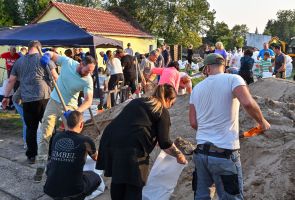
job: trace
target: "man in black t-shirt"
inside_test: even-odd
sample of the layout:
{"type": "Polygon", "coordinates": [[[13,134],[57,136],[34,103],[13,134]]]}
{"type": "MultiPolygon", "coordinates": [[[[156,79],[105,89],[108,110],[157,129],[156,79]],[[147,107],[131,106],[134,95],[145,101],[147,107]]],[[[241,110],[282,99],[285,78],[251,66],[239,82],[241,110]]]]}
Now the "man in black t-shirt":
{"type": "Polygon", "coordinates": [[[277,46],[274,47],[275,57],[274,67],[274,71],[273,75],[276,75],[276,78],[279,78],[286,79],[286,57],[284,53],[282,53],[281,48],[281,47],[277,45],[277,46]]]}
{"type": "Polygon", "coordinates": [[[97,189],[101,182],[100,176],[92,171],[83,171],[83,167],[85,163],[87,154],[94,160],[97,160],[97,151],[94,142],[88,137],[80,134],[83,127],[83,118],[81,113],[77,111],[72,111],[66,118],[67,120],[68,130],[62,133],[59,133],[53,138],[51,154],[51,158],[48,164],[46,173],[47,175],[47,179],[44,188],[45,193],[55,199],[64,198],[83,199],[97,189]]]}

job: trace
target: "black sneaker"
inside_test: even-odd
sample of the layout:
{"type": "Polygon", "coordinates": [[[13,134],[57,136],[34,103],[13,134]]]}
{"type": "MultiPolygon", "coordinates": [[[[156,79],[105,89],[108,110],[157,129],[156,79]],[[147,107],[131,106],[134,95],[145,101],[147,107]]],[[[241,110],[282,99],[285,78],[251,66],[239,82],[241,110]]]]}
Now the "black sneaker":
{"type": "Polygon", "coordinates": [[[44,168],[37,168],[36,173],[34,176],[34,182],[38,183],[41,182],[43,174],[45,170],[44,168]]]}
{"type": "Polygon", "coordinates": [[[35,157],[30,157],[32,158],[27,158],[28,165],[29,164],[35,164],[35,160],[36,162],[35,157]]]}

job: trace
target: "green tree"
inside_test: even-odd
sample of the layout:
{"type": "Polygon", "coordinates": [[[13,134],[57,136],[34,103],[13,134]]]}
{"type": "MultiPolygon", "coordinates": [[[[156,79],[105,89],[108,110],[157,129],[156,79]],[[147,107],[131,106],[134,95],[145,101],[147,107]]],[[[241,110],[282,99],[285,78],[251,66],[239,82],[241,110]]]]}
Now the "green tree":
{"type": "Polygon", "coordinates": [[[48,4],[50,0],[22,0],[23,18],[24,16],[25,23],[29,23],[34,19],[45,9],[48,4]]]}
{"type": "Polygon", "coordinates": [[[224,22],[215,22],[217,23],[211,25],[209,30],[207,31],[207,35],[205,39],[206,43],[213,43],[213,44],[219,41],[221,41],[226,49],[232,49],[235,47],[243,47],[245,40],[246,34],[249,30],[247,26],[244,24],[240,25],[236,25],[231,29],[229,29],[228,25],[224,22]]]}
{"type": "Polygon", "coordinates": [[[208,10],[210,6],[206,0],[153,0],[148,1],[138,0],[110,0],[105,4],[103,6],[110,10],[115,7],[120,7],[126,9],[132,17],[136,20],[149,32],[159,37],[165,38],[166,42],[172,44],[178,44],[185,45],[192,44],[196,47],[201,46],[201,39],[200,35],[204,34],[214,19],[214,12],[208,10]]]}
{"type": "Polygon", "coordinates": [[[59,0],[57,1],[62,2],[72,4],[83,6],[89,7],[93,7],[96,8],[101,6],[100,2],[102,1],[98,0],[59,0]]]}
{"type": "Polygon", "coordinates": [[[21,14],[19,5],[18,0],[4,0],[3,5],[4,3],[5,11],[7,14],[12,20],[12,25],[23,25],[24,22],[21,14]]]}
{"type": "Polygon", "coordinates": [[[282,10],[277,12],[277,19],[273,19],[268,21],[266,27],[264,31],[264,34],[280,37],[279,38],[282,40],[289,42],[291,38],[295,36],[295,10],[282,10]]]}
{"type": "Polygon", "coordinates": [[[255,33],[255,34],[259,34],[258,29],[256,26],[255,33]]]}
{"type": "Polygon", "coordinates": [[[232,46],[230,48],[236,47],[240,47],[240,48],[244,46],[245,41],[246,37],[246,33],[250,32],[249,31],[249,28],[244,24],[240,25],[236,25],[231,29],[232,37],[232,46]]]}
{"type": "Polygon", "coordinates": [[[8,26],[13,25],[13,21],[11,17],[10,17],[6,11],[6,7],[4,3],[4,0],[0,0],[0,27],[3,26],[8,26]]]}
{"type": "Polygon", "coordinates": [[[20,12],[19,3],[18,5],[18,0],[0,0],[0,26],[5,26],[18,25],[22,25],[23,23],[24,22],[20,12]]]}

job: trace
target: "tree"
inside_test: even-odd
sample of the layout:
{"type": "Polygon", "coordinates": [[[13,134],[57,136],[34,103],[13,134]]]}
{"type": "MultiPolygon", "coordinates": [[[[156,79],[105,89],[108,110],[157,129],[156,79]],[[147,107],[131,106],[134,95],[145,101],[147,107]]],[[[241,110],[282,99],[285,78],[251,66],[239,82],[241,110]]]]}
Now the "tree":
{"type": "Polygon", "coordinates": [[[231,48],[236,47],[241,47],[239,48],[243,47],[246,39],[246,35],[249,31],[249,27],[248,29],[247,25],[243,24],[241,25],[236,25],[231,29],[232,35],[232,43],[233,43],[231,47],[231,48]]]}
{"type": "Polygon", "coordinates": [[[87,7],[91,7],[96,8],[101,6],[100,2],[102,1],[98,0],[59,0],[57,1],[71,4],[73,4],[87,7]]]}
{"type": "Polygon", "coordinates": [[[259,34],[258,29],[256,26],[255,33],[255,34],[259,34]]]}
{"type": "Polygon", "coordinates": [[[13,21],[6,11],[6,7],[4,3],[4,0],[0,0],[0,27],[3,26],[9,26],[13,24],[13,21]]]}
{"type": "Polygon", "coordinates": [[[279,38],[282,40],[289,42],[291,38],[295,36],[295,10],[282,10],[277,12],[277,19],[274,19],[268,20],[266,27],[264,31],[264,34],[280,37],[279,38]]]}
{"type": "Polygon", "coordinates": [[[226,49],[232,49],[235,47],[243,47],[245,41],[246,35],[246,34],[249,30],[247,26],[244,24],[240,25],[236,25],[231,29],[229,29],[228,25],[224,22],[215,22],[217,23],[211,25],[209,30],[207,31],[207,35],[205,39],[206,42],[211,43],[217,43],[215,42],[221,41],[226,49]]]}
{"type": "Polygon", "coordinates": [[[23,19],[21,15],[19,7],[18,0],[0,0],[0,26],[5,26],[18,25],[22,25],[23,23],[23,19]]]}
{"type": "Polygon", "coordinates": [[[110,0],[105,4],[103,6],[110,10],[115,7],[121,7],[127,10],[132,17],[136,20],[149,32],[159,37],[165,38],[166,42],[172,44],[178,44],[185,45],[192,44],[196,47],[201,46],[201,39],[200,35],[205,33],[211,23],[214,19],[214,12],[209,11],[209,3],[205,0],[169,0],[171,1],[163,0],[152,0],[148,1],[138,0],[110,0]]]}
{"type": "Polygon", "coordinates": [[[23,16],[25,23],[29,23],[34,19],[45,9],[48,4],[50,0],[22,0],[23,16]]]}

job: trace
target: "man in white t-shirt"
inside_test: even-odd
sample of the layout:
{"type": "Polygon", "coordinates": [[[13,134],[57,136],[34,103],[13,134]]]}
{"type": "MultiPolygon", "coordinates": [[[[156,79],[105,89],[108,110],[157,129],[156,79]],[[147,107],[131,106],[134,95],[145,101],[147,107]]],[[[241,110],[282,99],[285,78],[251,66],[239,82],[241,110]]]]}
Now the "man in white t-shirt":
{"type": "Polygon", "coordinates": [[[198,144],[194,156],[194,160],[196,167],[197,181],[195,199],[211,199],[210,194],[210,189],[215,184],[216,189],[219,199],[243,199],[243,186],[242,173],[239,150],[240,149],[239,138],[239,108],[240,102],[250,116],[260,125],[263,130],[270,129],[270,124],[264,118],[258,105],[252,97],[244,81],[240,76],[232,74],[224,74],[225,62],[222,56],[215,54],[211,54],[206,57],[204,63],[207,69],[205,69],[209,77],[204,80],[194,87],[190,100],[189,117],[191,126],[197,131],[196,139],[198,144]]]}

